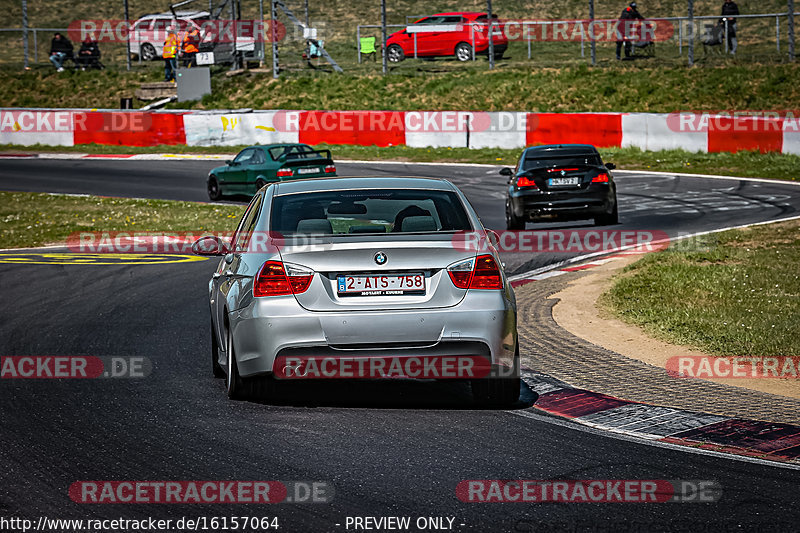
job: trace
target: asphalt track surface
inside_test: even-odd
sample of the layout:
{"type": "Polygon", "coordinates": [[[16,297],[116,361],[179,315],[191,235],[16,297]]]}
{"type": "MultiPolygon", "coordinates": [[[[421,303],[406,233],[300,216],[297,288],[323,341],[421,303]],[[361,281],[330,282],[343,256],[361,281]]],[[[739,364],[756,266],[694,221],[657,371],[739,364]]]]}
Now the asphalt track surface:
{"type": "MultiPolygon", "coordinates": [[[[425,516],[454,517],[453,531],[710,531],[731,530],[796,531],[800,522],[800,473],[794,470],[665,448],[594,432],[545,416],[524,417],[533,396],[524,389],[516,411],[484,410],[473,407],[467,387],[456,383],[317,383],[287,391],[273,404],[227,401],[222,382],[211,377],[209,366],[209,324],[206,289],[215,261],[148,265],[45,265],[0,263],[0,280],[5,305],[0,306],[0,355],[54,355],[141,356],[152,361],[153,374],[143,379],[51,380],[0,380],[0,517],[115,518],[245,516],[278,516],[282,531],[345,531],[346,517],[425,516]],[[333,502],[324,504],[230,505],[92,505],[71,502],[68,487],[77,480],[298,480],[330,482],[336,490],[333,502]],[[722,498],[716,503],[613,504],[587,503],[463,503],[455,497],[456,484],[468,479],[627,479],[714,480],[722,486],[722,498]]],[[[621,229],[659,229],[671,235],[793,216],[800,212],[800,187],[785,184],[640,175],[619,176],[621,229]]],[[[150,162],[0,161],[0,189],[205,200],[204,179],[213,162],[150,162]]],[[[448,177],[464,190],[488,227],[502,229],[503,179],[485,167],[339,164],[340,175],[423,175],[448,177]]],[[[508,257],[516,272],[565,258],[558,254],[521,257],[508,257]]]]}

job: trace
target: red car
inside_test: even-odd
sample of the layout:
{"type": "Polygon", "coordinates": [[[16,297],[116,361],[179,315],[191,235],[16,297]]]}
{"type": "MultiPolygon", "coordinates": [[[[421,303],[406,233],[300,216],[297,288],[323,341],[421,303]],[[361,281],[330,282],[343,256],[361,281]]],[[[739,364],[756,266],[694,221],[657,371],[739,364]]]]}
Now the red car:
{"type": "MultiPolygon", "coordinates": [[[[416,57],[433,57],[454,56],[460,61],[472,60],[473,44],[475,54],[488,54],[489,45],[488,34],[488,17],[486,12],[453,12],[435,14],[418,20],[406,28],[391,35],[387,40],[387,57],[390,62],[397,63],[408,57],[415,57],[415,34],[416,36],[416,57]]],[[[508,45],[508,41],[504,33],[502,24],[497,21],[497,15],[492,15],[495,22],[492,26],[492,37],[495,58],[501,59],[508,45]]]]}

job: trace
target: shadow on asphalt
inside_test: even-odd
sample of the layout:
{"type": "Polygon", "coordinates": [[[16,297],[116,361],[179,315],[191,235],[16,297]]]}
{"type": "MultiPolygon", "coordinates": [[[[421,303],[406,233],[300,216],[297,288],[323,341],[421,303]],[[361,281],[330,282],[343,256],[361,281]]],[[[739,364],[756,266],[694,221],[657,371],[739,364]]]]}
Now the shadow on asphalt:
{"type": "MultiPolygon", "coordinates": [[[[275,405],[305,407],[336,407],[382,409],[443,409],[456,410],[495,409],[481,406],[474,401],[469,384],[464,381],[424,381],[400,379],[388,380],[357,380],[305,381],[299,380],[271,382],[274,387],[266,398],[252,398],[246,401],[268,405],[275,405]]],[[[534,404],[538,397],[521,379],[520,384],[520,398],[514,406],[500,408],[502,410],[527,409],[534,404]]]]}

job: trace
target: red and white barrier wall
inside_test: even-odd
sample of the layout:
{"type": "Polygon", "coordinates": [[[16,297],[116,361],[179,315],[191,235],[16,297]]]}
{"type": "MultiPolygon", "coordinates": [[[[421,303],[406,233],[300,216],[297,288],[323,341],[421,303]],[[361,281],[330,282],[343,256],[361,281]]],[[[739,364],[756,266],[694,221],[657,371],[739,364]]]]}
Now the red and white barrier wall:
{"type": "Polygon", "coordinates": [[[692,152],[733,152],[744,150],[800,154],[800,117],[766,113],[756,116],[681,112],[668,114],[634,113],[557,113],[434,111],[298,111],[284,110],[243,112],[229,111],[166,111],[156,112],[88,110],[0,109],[0,144],[73,146],[92,143],[125,146],[185,145],[196,146],[227,146],[292,142],[387,146],[497,148],[520,148],[534,144],[586,143],[601,147],[636,147],[646,150],[682,149],[692,152]]]}

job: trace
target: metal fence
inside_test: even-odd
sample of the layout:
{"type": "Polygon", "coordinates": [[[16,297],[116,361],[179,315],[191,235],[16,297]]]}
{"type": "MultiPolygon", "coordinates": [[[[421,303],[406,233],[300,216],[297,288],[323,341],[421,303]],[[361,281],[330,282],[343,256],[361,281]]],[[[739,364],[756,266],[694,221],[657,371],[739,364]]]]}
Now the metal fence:
{"type": "MultiPolygon", "coordinates": [[[[738,57],[769,58],[780,60],[786,59],[793,60],[794,34],[788,12],[777,13],[745,14],[736,16],[737,22],[738,57]]],[[[667,17],[647,19],[647,23],[671,25],[674,30],[669,38],[656,41],[651,49],[659,51],[651,53],[651,57],[673,60],[687,57],[687,49],[703,49],[703,54],[717,55],[721,52],[728,53],[728,25],[722,25],[725,38],[717,45],[703,45],[705,39],[721,17],[717,15],[692,17],[667,17]]],[[[509,42],[509,50],[514,50],[516,60],[520,52],[524,53],[528,60],[537,60],[547,55],[554,64],[575,58],[579,52],[581,58],[587,57],[587,50],[591,45],[607,47],[606,57],[612,57],[611,48],[616,55],[616,42],[591,41],[588,32],[580,32],[580,40],[565,42],[550,42],[533,38],[520,38],[509,42]]],[[[566,24],[582,24],[587,27],[590,21],[560,20],[515,20],[521,36],[540,35],[547,32],[536,29],[544,26],[555,27],[566,24]]],[[[357,63],[363,63],[359,48],[360,39],[366,35],[374,35],[382,26],[375,24],[361,24],[356,29],[357,63]]],[[[471,23],[472,58],[475,62],[475,27],[482,27],[481,31],[486,31],[487,24],[471,23]]],[[[386,25],[396,31],[405,28],[421,16],[409,15],[406,19],[407,25],[386,25]]],[[[418,33],[414,33],[413,54],[408,58],[418,59],[417,46],[418,33]]],[[[385,53],[385,46],[379,46],[379,36],[375,45],[380,54],[385,53]]],[[[638,57],[647,53],[643,51],[638,57]]]]}
{"type": "MultiPolygon", "coordinates": [[[[737,16],[737,60],[784,61],[789,57],[793,41],[793,33],[788,22],[788,13],[766,13],[737,16]]],[[[688,17],[667,17],[649,20],[673,25],[674,31],[669,39],[655,43],[655,53],[648,58],[656,62],[668,64],[687,64],[690,46],[696,52],[694,60],[714,62],[730,56],[727,52],[727,38],[717,47],[703,46],[702,41],[707,25],[713,25],[720,17],[716,15],[694,17],[691,21],[688,17]]],[[[530,63],[547,66],[556,66],[573,63],[585,63],[591,55],[590,50],[593,43],[581,33],[582,39],[565,42],[550,42],[533,39],[519,39],[510,41],[506,56],[498,65],[502,67],[519,62],[521,66],[530,63]]],[[[36,27],[27,29],[27,33],[21,28],[0,28],[0,44],[5,52],[0,58],[0,64],[13,65],[48,65],[50,41],[54,32],[68,33],[66,28],[36,27]]],[[[385,51],[381,37],[381,26],[377,24],[362,24],[356,26],[354,47],[351,33],[325,43],[325,47],[345,71],[370,73],[381,66],[381,60],[364,63],[360,50],[360,38],[367,36],[375,36],[376,55],[381,58],[385,51]]],[[[453,58],[430,64],[412,60],[418,57],[415,46],[407,61],[390,65],[393,69],[436,70],[460,68],[460,63],[453,58]]],[[[128,56],[125,42],[101,42],[102,60],[106,65],[125,66],[128,56]]],[[[603,64],[614,60],[615,43],[595,41],[597,63],[603,64]]],[[[306,64],[300,59],[304,40],[290,33],[286,38],[297,49],[286,52],[297,56],[296,63],[301,67],[306,64]]],[[[559,24],[566,21],[520,20],[523,36],[529,28],[559,24]]],[[[160,62],[144,62],[140,59],[132,63],[133,68],[161,68],[160,62]]],[[[483,59],[475,53],[473,28],[472,33],[472,65],[483,59]]],[[[387,25],[389,33],[408,27],[402,24],[387,25]]],[[[412,22],[421,16],[413,15],[405,19],[412,22]]],[[[642,51],[634,48],[637,58],[643,56],[642,51]]],[[[265,58],[265,67],[269,66],[269,58],[265,58]]]]}

